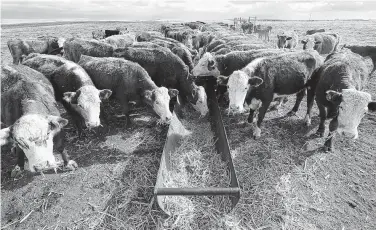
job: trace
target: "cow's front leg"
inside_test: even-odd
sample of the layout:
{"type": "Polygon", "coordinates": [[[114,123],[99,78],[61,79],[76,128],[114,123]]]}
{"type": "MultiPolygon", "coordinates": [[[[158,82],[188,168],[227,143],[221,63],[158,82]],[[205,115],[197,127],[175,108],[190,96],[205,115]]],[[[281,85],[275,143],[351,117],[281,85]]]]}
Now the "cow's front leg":
{"type": "Polygon", "coordinates": [[[272,100],[273,99],[268,99],[267,101],[264,101],[263,100],[262,105],[259,110],[258,119],[256,124],[255,129],[253,133],[254,139],[258,139],[261,135],[261,125],[264,118],[267,110],[272,100]]]}
{"type": "Polygon", "coordinates": [[[251,102],[249,106],[250,107],[250,111],[247,121],[249,122],[247,123],[252,123],[254,118],[254,112],[260,107],[261,103],[261,101],[255,98],[252,98],[251,102]]]}
{"type": "Polygon", "coordinates": [[[327,151],[334,151],[333,143],[333,139],[335,135],[336,131],[338,127],[338,120],[336,116],[330,123],[329,126],[329,133],[328,138],[325,143],[324,146],[324,150],[327,151]]]}

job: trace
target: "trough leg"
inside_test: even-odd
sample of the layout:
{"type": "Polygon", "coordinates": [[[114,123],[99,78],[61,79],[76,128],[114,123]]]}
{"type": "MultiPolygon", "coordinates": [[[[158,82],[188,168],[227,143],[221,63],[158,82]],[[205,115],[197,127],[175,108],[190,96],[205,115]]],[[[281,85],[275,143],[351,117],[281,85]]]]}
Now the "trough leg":
{"type": "Polygon", "coordinates": [[[324,106],[318,103],[317,104],[317,105],[319,109],[320,122],[319,127],[316,133],[318,135],[321,137],[323,137],[325,130],[326,111],[324,106]]]}
{"type": "Polygon", "coordinates": [[[333,144],[333,139],[335,136],[336,131],[338,127],[338,120],[336,116],[330,123],[329,126],[329,131],[328,138],[325,143],[324,146],[325,151],[334,151],[333,144]]]}
{"type": "Polygon", "coordinates": [[[304,89],[302,90],[296,94],[296,101],[294,106],[291,111],[286,114],[289,116],[296,115],[296,113],[298,110],[303,99],[306,94],[306,89],[304,89]]]}
{"type": "Polygon", "coordinates": [[[254,139],[258,139],[261,135],[261,125],[264,118],[267,110],[272,100],[273,99],[268,99],[267,101],[263,101],[262,104],[262,105],[259,110],[258,118],[255,129],[253,133],[254,139]]]}

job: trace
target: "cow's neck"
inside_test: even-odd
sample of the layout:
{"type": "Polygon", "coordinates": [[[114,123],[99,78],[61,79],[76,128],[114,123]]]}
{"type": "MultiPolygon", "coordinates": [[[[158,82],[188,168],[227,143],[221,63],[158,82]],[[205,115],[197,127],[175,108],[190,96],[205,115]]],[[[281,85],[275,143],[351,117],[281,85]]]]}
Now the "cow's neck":
{"type": "Polygon", "coordinates": [[[215,56],[215,60],[217,64],[217,67],[221,75],[223,75],[225,71],[225,56],[223,55],[217,55],[219,56],[215,56]]]}

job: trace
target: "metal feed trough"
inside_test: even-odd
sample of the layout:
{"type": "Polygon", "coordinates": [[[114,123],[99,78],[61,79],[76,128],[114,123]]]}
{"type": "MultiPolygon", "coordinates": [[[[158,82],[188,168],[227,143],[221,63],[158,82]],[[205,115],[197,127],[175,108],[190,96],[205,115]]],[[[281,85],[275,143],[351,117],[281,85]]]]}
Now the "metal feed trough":
{"type": "MultiPolygon", "coordinates": [[[[166,209],[166,204],[164,201],[164,196],[190,196],[194,195],[199,196],[211,196],[228,195],[232,203],[231,209],[233,209],[240,199],[240,190],[237,178],[229,148],[226,132],[223,124],[221,115],[216,97],[215,90],[216,79],[213,77],[206,77],[205,79],[201,79],[198,84],[203,85],[206,91],[207,95],[211,128],[214,134],[216,150],[218,154],[221,154],[221,159],[227,163],[227,172],[230,178],[230,182],[228,187],[177,187],[173,188],[164,186],[168,173],[171,169],[170,160],[170,154],[174,152],[180,145],[180,141],[184,136],[184,132],[187,132],[183,125],[182,125],[178,119],[172,119],[169,128],[166,141],[161,159],[160,166],[154,191],[154,196],[160,208],[166,213],[170,215],[166,209]]],[[[173,114],[173,116],[176,116],[176,108],[173,114]]]]}

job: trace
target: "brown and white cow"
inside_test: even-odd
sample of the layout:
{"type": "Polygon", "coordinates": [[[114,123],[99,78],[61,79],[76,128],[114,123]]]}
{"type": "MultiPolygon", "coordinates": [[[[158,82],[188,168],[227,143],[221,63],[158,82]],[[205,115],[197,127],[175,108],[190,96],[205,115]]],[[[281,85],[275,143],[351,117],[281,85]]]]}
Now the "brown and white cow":
{"type": "Polygon", "coordinates": [[[321,54],[328,54],[334,52],[337,48],[340,41],[340,37],[338,34],[332,33],[314,33],[316,34],[306,36],[301,42],[303,45],[303,49],[306,50],[315,50],[321,54]]]}
{"type": "Polygon", "coordinates": [[[320,123],[317,134],[323,137],[325,130],[325,119],[332,119],[329,126],[329,135],[324,146],[326,151],[334,151],[332,140],[336,133],[354,139],[358,138],[358,132],[357,128],[367,111],[376,111],[376,102],[371,100],[371,95],[363,90],[368,81],[371,70],[367,66],[363,58],[359,55],[351,52],[342,51],[336,53],[330,54],[323,65],[313,73],[312,77],[307,83],[307,100],[308,106],[306,120],[308,126],[310,124],[311,116],[311,109],[315,98],[319,109],[320,123]]]}
{"type": "Polygon", "coordinates": [[[305,94],[305,85],[312,72],[322,64],[324,60],[316,51],[301,51],[299,52],[291,52],[272,57],[263,58],[259,58],[253,61],[241,70],[234,72],[229,78],[227,83],[230,101],[229,110],[233,112],[242,112],[244,101],[250,106],[250,113],[248,119],[249,124],[253,122],[254,112],[259,108],[258,120],[253,134],[255,138],[260,137],[261,131],[260,127],[266,112],[274,97],[285,97],[286,95],[297,94],[296,103],[288,115],[292,115],[296,113],[305,94]]]}
{"type": "Polygon", "coordinates": [[[25,164],[24,156],[28,158],[28,166],[26,169],[32,172],[41,171],[52,168],[56,171],[58,165],[53,154],[53,149],[57,150],[61,154],[66,167],[73,170],[77,167],[77,163],[69,159],[67,155],[64,151],[64,136],[62,128],[67,125],[68,120],[61,118],[54,96],[54,91],[50,82],[40,73],[24,65],[3,65],[1,73],[1,83],[7,86],[2,86],[1,99],[1,121],[7,128],[1,129],[0,134],[0,141],[1,145],[11,143],[15,146],[18,157],[17,165],[11,175],[17,174],[24,168],[25,164]]]}

